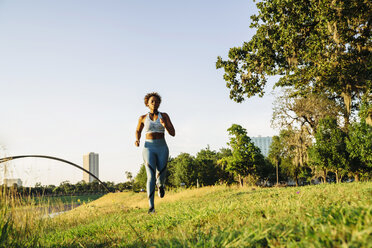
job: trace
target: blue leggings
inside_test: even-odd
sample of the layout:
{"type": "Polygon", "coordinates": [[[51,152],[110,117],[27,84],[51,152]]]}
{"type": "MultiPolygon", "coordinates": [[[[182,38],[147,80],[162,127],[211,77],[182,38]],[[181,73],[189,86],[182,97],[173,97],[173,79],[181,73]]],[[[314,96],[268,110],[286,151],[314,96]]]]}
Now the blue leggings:
{"type": "Polygon", "coordinates": [[[143,157],[145,164],[147,175],[147,192],[149,200],[149,204],[150,208],[154,208],[154,204],[155,182],[158,187],[164,186],[165,180],[166,171],[166,167],[168,160],[169,151],[165,139],[155,139],[153,140],[146,140],[144,146],[143,153],[143,157]],[[155,176],[156,169],[159,175],[155,176]]]}

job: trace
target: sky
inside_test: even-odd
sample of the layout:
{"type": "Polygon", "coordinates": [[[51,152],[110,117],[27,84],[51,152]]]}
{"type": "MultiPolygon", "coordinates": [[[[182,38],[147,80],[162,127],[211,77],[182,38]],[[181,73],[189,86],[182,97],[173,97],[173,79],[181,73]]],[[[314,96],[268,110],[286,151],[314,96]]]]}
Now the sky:
{"type": "MultiPolygon", "coordinates": [[[[236,0],[232,1],[207,0],[201,1],[139,1],[120,0],[101,1],[89,0],[40,1],[0,0],[0,157],[37,154],[57,157],[82,165],[83,155],[92,152],[99,153],[99,179],[117,183],[126,181],[125,170],[137,174],[142,163],[143,134],[140,148],[134,146],[135,139],[134,135],[139,116],[149,112],[142,100],[147,93],[156,91],[163,97],[159,111],[168,113],[176,130],[176,137],[165,134],[171,156],[175,157],[183,152],[193,155],[208,146],[214,151],[227,146],[228,138],[227,129],[234,123],[246,128],[249,136],[273,136],[279,132],[270,127],[274,94],[271,88],[274,79],[269,79],[269,85],[263,98],[253,97],[240,104],[229,99],[229,91],[223,78],[223,70],[217,70],[215,65],[218,55],[226,59],[229,48],[241,45],[252,37],[255,31],[249,28],[250,16],[258,11],[253,1],[236,0]]],[[[14,160],[7,163],[7,177],[22,178],[24,185],[33,186],[37,181],[43,185],[58,184],[67,180],[74,184],[82,179],[82,171],[61,162],[36,158],[14,160]]],[[[0,164],[0,180],[4,175],[4,164],[0,164]]]]}

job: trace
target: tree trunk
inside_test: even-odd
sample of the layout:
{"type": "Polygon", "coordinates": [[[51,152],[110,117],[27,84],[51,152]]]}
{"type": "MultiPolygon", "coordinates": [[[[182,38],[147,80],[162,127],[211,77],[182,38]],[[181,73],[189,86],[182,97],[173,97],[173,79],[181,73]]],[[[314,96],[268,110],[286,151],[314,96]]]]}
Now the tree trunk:
{"type": "Polygon", "coordinates": [[[324,183],[328,182],[326,180],[327,174],[327,170],[325,169],[323,169],[323,174],[324,172],[323,177],[323,183],[324,183]]]}
{"type": "Polygon", "coordinates": [[[294,165],[296,166],[295,169],[295,173],[294,171],[295,176],[296,188],[298,185],[298,166],[299,164],[298,159],[299,161],[298,156],[298,148],[296,148],[296,153],[294,157],[294,165]]]}
{"type": "Polygon", "coordinates": [[[345,129],[346,133],[350,122],[351,109],[352,103],[351,87],[352,86],[348,84],[344,90],[345,91],[341,93],[341,95],[343,98],[346,110],[344,113],[345,129]]]}
{"type": "Polygon", "coordinates": [[[354,178],[355,182],[359,182],[359,173],[355,173],[354,178]]]}
{"type": "Polygon", "coordinates": [[[368,112],[368,116],[366,118],[366,123],[371,126],[372,126],[372,107],[369,107],[368,112]]]}
{"type": "Polygon", "coordinates": [[[278,162],[276,162],[276,173],[277,183],[275,184],[279,185],[279,181],[278,172],[278,162]]]}
{"type": "Polygon", "coordinates": [[[338,170],[335,171],[336,179],[336,183],[340,183],[339,182],[338,170]]]}
{"type": "Polygon", "coordinates": [[[243,179],[239,174],[238,179],[241,187],[243,187],[243,179]]]}
{"type": "Polygon", "coordinates": [[[339,182],[342,183],[342,180],[344,176],[344,174],[340,175],[340,177],[339,182]]]}
{"type": "Polygon", "coordinates": [[[298,176],[296,171],[295,176],[296,187],[300,186],[299,185],[298,176]]]}

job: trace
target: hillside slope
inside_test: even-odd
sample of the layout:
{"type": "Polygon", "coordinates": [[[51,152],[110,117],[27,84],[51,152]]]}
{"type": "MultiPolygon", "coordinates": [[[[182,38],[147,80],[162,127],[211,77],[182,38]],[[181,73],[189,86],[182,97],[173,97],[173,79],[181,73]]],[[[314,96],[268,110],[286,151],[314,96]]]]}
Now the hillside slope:
{"type": "Polygon", "coordinates": [[[40,245],[44,247],[180,247],[337,247],[345,246],[371,247],[372,241],[372,183],[348,183],[350,184],[309,186],[294,188],[244,188],[220,186],[186,190],[178,192],[167,192],[164,199],[155,198],[156,214],[147,214],[147,198],[145,193],[111,193],[95,201],[77,208],[48,221],[48,227],[41,232],[40,245]]]}

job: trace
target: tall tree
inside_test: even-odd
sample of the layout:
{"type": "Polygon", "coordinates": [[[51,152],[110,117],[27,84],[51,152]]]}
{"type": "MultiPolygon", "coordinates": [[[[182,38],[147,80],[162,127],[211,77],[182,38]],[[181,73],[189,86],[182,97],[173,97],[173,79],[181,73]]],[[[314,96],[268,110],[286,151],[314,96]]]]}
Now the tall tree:
{"type": "Polygon", "coordinates": [[[227,170],[226,169],[226,163],[220,163],[220,160],[224,158],[226,158],[232,156],[232,152],[231,149],[227,148],[221,148],[219,152],[217,154],[217,165],[221,168],[220,172],[219,181],[220,183],[231,184],[235,182],[234,178],[234,174],[227,170]]]}
{"type": "Polygon", "coordinates": [[[215,151],[210,150],[209,146],[205,149],[203,149],[198,152],[196,156],[195,161],[197,168],[198,173],[197,179],[200,185],[213,185],[217,183],[221,174],[221,167],[217,165],[217,152],[215,151]]]}
{"type": "Polygon", "coordinates": [[[279,182],[279,165],[283,156],[283,145],[279,136],[273,136],[269,151],[268,158],[276,167],[276,183],[278,186],[279,182]]]}
{"type": "Polygon", "coordinates": [[[264,0],[257,3],[259,14],[251,16],[252,22],[250,27],[256,29],[256,33],[250,41],[246,42],[240,47],[230,48],[227,61],[218,56],[216,68],[224,68],[226,85],[230,90],[230,98],[238,102],[243,101],[245,97],[250,97],[257,94],[262,97],[268,76],[279,75],[280,79],[274,86],[292,86],[302,94],[313,92],[326,92],[342,99],[344,103],[344,118],[346,126],[349,122],[354,100],[358,98],[371,88],[372,68],[371,28],[372,2],[365,0],[324,0],[320,1],[310,0],[301,1],[293,0],[264,0]]]}
{"type": "Polygon", "coordinates": [[[332,171],[336,174],[336,183],[340,182],[340,178],[343,173],[348,169],[348,155],[346,149],[345,139],[346,135],[338,126],[336,120],[331,118],[324,118],[320,123],[317,131],[315,135],[316,141],[311,148],[309,154],[316,165],[322,168],[325,168],[332,171]]]}
{"type": "Polygon", "coordinates": [[[264,158],[259,148],[253,144],[253,143],[247,135],[246,129],[237,124],[233,124],[228,130],[230,138],[228,144],[231,148],[232,155],[221,159],[217,162],[225,166],[226,170],[233,173],[239,177],[239,182],[242,187],[243,183],[243,178],[252,175],[252,176],[256,174],[256,168],[260,166],[264,166],[265,164],[264,158]]]}
{"type": "Polygon", "coordinates": [[[184,183],[186,187],[196,186],[197,182],[197,176],[198,172],[194,157],[187,153],[182,153],[176,157],[172,162],[174,169],[174,182],[177,187],[181,185],[181,183],[184,183]]]}
{"type": "Polygon", "coordinates": [[[271,159],[278,159],[278,156],[280,156],[281,167],[286,174],[294,179],[297,186],[299,183],[300,175],[306,170],[308,158],[307,153],[308,148],[311,144],[311,137],[308,133],[304,128],[292,128],[291,126],[287,129],[281,129],[277,142],[272,146],[276,146],[276,150],[272,152],[271,159]]]}
{"type": "Polygon", "coordinates": [[[346,140],[346,149],[350,156],[351,160],[350,170],[354,175],[356,181],[359,181],[359,174],[368,172],[367,173],[372,171],[372,126],[366,124],[365,120],[362,119],[361,122],[352,123],[350,126],[350,130],[348,136],[346,140]]]}

